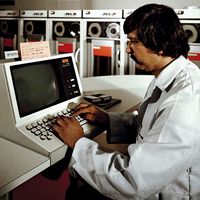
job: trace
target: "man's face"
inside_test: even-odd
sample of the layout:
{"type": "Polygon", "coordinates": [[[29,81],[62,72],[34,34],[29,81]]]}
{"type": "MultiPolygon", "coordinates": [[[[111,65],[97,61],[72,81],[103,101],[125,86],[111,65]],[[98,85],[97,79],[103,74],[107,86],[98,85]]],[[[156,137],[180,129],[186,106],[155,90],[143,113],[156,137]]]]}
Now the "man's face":
{"type": "Polygon", "coordinates": [[[151,72],[158,69],[160,67],[158,64],[161,58],[161,55],[160,55],[145,47],[142,42],[137,39],[137,36],[136,31],[132,31],[127,35],[128,39],[129,39],[127,48],[126,50],[127,52],[130,56],[136,63],[137,64],[136,66],[137,68],[145,71],[149,71],[151,72]]]}

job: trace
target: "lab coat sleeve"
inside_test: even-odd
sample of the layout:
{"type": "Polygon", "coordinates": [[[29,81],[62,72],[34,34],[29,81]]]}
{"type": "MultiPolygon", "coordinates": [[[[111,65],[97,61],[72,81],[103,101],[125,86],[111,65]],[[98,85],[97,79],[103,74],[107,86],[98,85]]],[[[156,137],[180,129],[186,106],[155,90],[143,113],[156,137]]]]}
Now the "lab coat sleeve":
{"type": "Polygon", "coordinates": [[[182,173],[197,162],[199,158],[199,150],[200,137],[198,133],[200,132],[200,126],[199,124],[200,116],[199,97],[191,97],[183,96],[182,102],[178,104],[179,103],[173,101],[171,105],[166,105],[161,114],[155,121],[153,126],[141,143],[133,144],[129,145],[128,150],[128,157],[117,152],[107,153],[102,151],[96,142],[85,138],[80,139],[76,144],[73,152],[70,167],[72,168],[91,185],[105,195],[114,199],[124,200],[135,199],[144,199],[162,191],[165,187],[176,179],[182,173]]]}
{"type": "Polygon", "coordinates": [[[107,142],[110,143],[116,144],[119,143],[124,143],[128,144],[135,143],[136,141],[138,126],[137,119],[137,115],[134,113],[109,113],[110,123],[110,127],[108,131],[107,132],[107,142]]]}
{"type": "Polygon", "coordinates": [[[104,194],[104,195],[114,199],[121,199],[125,200],[128,199],[132,199],[133,186],[129,182],[128,177],[124,177],[124,168],[128,167],[129,158],[117,152],[109,153],[103,152],[100,148],[97,143],[93,141],[86,138],[81,138],[76,144],[71,161],[69,169],[71,173],[77,173],[89,183],[93,187],[97,190],[104,194]],[[75,150],[81,147],[81,152],[84,152],[84,157],[80,152],[75,150]]]}

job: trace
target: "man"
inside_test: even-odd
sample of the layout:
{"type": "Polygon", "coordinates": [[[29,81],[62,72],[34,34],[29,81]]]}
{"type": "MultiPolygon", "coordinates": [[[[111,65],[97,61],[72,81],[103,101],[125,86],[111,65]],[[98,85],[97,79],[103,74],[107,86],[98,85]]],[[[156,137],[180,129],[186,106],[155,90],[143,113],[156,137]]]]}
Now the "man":
{"type": "Polygon", "coordinates": [[[92,105],[83,103],[77,106],[73,116],[81,114],[92,123],[104,127],[107,132],[109,142],[119,143],[129,142],[128,154],[124,155],[118,152],[108,153],[102,151],[96,142],[86,138],[81,127],[74,117],[68,118],[61,117],[54,126],[59,135],[73,150],[70,166],[70,170],[77,173],[92,186],[103,194],[113,199],[125,200],[126,199],[160,199],[169,200],[200,199],[200,122],[200,72],[199,68],[186,58],[189,48],[184,32],[176,14],[172,9],[163,5],[149,4],[141,7],[134,11],[125,21],[124,26],[124,30],[128,37],[129,41],[127,51],[137,64],[137,68],[150,72],[155,76],[148,89],[145,97],[138,110],[138,115],[131,113],[107,113],[92,105]]]}

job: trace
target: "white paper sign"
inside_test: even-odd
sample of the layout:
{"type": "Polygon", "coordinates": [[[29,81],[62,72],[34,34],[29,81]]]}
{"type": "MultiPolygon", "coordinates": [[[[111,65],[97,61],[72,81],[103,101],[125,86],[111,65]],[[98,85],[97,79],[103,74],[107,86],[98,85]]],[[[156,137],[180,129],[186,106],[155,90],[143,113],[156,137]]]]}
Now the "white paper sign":
{"type": "Polygon", "coordinates": [[[28,60],[40,58],[49,57],[51,55],[50,51],[49,42],[47,41],[40,41],[38,42],[32,42],[20,43],[20,47],[21,57],[22,60],[28,60]]]}
{"type": "Polygon", "coordinates": [[[17,50],[14,50],[10,51],[6,51],[4,52],[5,58],[6,59],[11,59],[18,58],[19,57],[18,52],[17,50]]]}

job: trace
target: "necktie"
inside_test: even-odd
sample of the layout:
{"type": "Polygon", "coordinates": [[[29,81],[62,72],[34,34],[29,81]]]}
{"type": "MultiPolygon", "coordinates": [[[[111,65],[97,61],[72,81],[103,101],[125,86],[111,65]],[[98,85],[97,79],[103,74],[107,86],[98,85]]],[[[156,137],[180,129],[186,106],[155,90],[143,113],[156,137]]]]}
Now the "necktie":
{"type": "Polygon", "coordinates": [[[142,126],[142,122],[143,120],[144,114],[149,103],[153,103],[157,102],[160,97],[160,96],[162,92],[157,86],[156,86],[152,93],[152,94],[147,100],[142,103],[139,109],[138,114],[138,123],[140,128],[142,126]]]}

